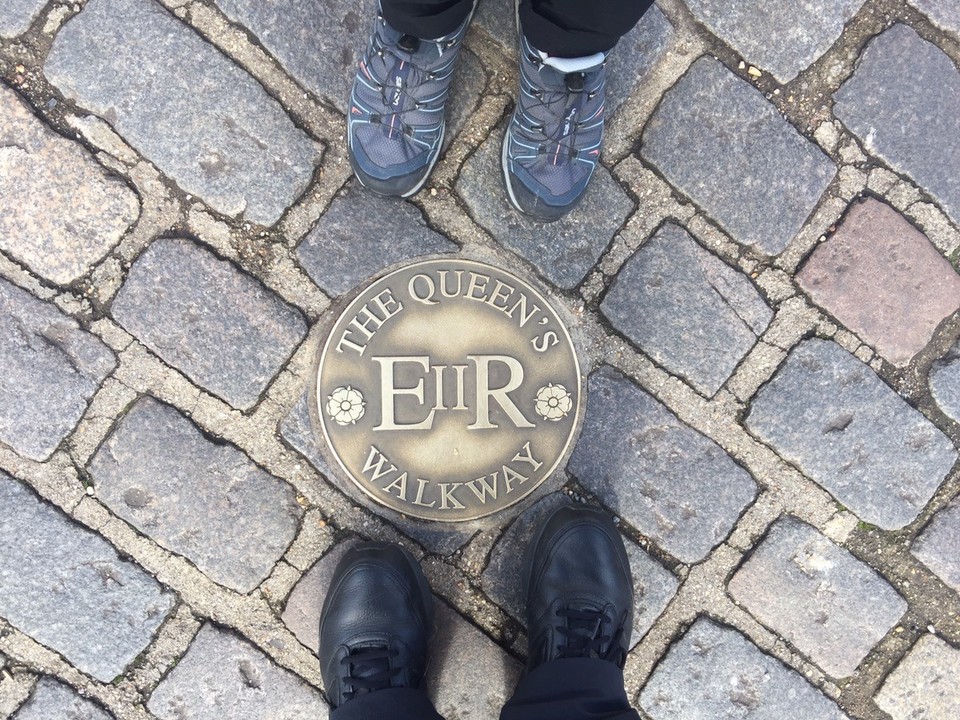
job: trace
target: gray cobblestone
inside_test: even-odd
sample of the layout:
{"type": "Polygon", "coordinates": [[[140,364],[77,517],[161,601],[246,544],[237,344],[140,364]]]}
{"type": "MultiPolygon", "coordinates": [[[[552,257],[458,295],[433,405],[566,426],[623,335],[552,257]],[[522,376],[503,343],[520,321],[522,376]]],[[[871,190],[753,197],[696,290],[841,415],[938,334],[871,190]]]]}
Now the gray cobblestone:
{"type": "Polygon", "coordinates": [[[686,231],[669,222],[640,248],[616,276],[601,306],[602,311],[616,328],[669,371],[685,377],[700,391],[711,396],[720,388],[769,324],[773,314],[747,278],[699,246],[686,231]]]}
{"type": "Polygon", "coordinates": [[[547,225],[537,223],[522,216],[510,206],[503,185],[500,154],[503,129],[498,127],[464,166],[457,184],[457,189],[467,203],[477,222],[488,230],[501,244],[525,258],[548,280],[563,289],[570,289],[578,285],[595,263],[633,209],[633,204],[602,165],[598,166],[583,200],[570,214],[561,220],[547,225]]]}
{"type": "MultiPolygon", "coordinates": [[[[346,112],[350,89],[362,51],[366,45],[375,15],[375,0],[328,0],[322,3],[305,3],[300,0],[275,0],[269,3],[256,0],[215,0],[227,16],[249,28],[264,45],[305,88],[325,98],[342,112],[346,112]]],[[[486,82],[486,75],[478,58],[470,50],[464,50],[456,68],[447,105],[447,128],[444,141],[446,147],[463,126],[476,106],[486,82]]]]}
{"type": "Polygon", "coordinates": [[[45,76],[69,98],[107,119],[120,134],[181,186],[184,191],[198,195],[220,213],[272,225],[309,184],[317,154],[315,146],[256,81],[152,0],[93,0],[59,32],[44,67],[45,76]]]}
{"type": "Polygon", "coordinates": [[[956,681],[960,676],[960,652],[938,638],[929,635],[921,638],[907,656],[887,679],[876,698],[877,705],[895,720],[951,720],[960,716],[960,687],[956,681]]]}
{"type": "Polygon", "coordinates": [[[247,409],[256,404],[260,395],[305,335],[306,326],[301,315],[228,261],[220,260],[210,252],[189,241],[180,239],[162,239],[155,242],[134,264],[123,287],[113,303],[112,312],[117,321],[163,359],[212,392],[236,407],[247,409]]]}
{"type": "Polygon", "coordinates": [[[147,709],[162,720],[207,720],[212,717],[240,720],[301,720],[305,718],[324,720],[328,717],[328,707],[318,692],[291,673],[278,667],[261,652],[232,634],[206,623],[200,630],[187,653],[154,691],[147,704],[147,709]]]}
{"type": "Polygon", "coordinates": [[[12,38],[26,31],[46,4],[48,0],[5,0],[0,7],[0,37],[12,38]]]}
{"type": "Polygon", "coordinates": [[[661,170],[670,182],[704,209],[738,241],[772,255],[779,254],[800,230],[837,171],[832,161],[788,124],[754,87],[732,74],[720,62],[705,56],[696,61],[687,74],[666,95],[644,132],[642,156],[661,170]]]}
{"type": "Polygon", "coordinates": [[[938,200],[955,222],[960,220],[960,176],[952,170],[960,165],[960,74],[948,56],[905,25],[897,24],[870,42],[863,54],[853,75],[835,95],[837,117],[862,140],[868,152],[876,154],[898,171],[906,173],[938,200]],[[903,67],[910,67],[910,74],[903,73],[903,67]]]}
{"type": "Polygon", "coordinates": [[[0,385],[0,441],[9,445],[28,458],[40,461],[47,459],[79,421],[96,389],[115,366],[115,357],[99,339],[80,329],[76,321],[63,314],[55,307],[42,302],[20,288],[0,279],[0,365],[3,369],[0,385]]]}
{"type": "Polygon", "coordinates": [[[11,720],[113,720],[113,716],[90,701],[79,696],[75,691],[48,677],[44,677],[39,680],[32,696],[18,711],[11,720]]]}
{"type": "Polygon", "coordinates": [[[960,6],[947,0],[908,0],[911,4],[923,13],[936,25],[960,37],[960,6]]]}
{"type": "Polygon", "coordinates": [[[902,527],[917,517],[958,457],[950,441],[922,415],[904,402],[867,366],[831,341],[808,340],[793,350],[775,378],[758,393],[745,425],[865,521],[889,530],[902,527]]]}
{"type": "Polygon", "coordinates": [[[778,6],[776,12],[768,12],[768,5],[760,0],[749,0],[732,4],[721,0],[688,0],[689,7],[712,31],[731,45],[746,61],[772,73],[782,83],[789,82],[826,52],[840,36],[846,23],[853,17],[863,4],[865,0],[817,0],[801,3],[787,3],[778,6]]]}
{"type": "Polygon", "coordinates": [[[943,412],[954,420],[960,423],[960,344],[953,347],[948,355],[939,362],[934,364],[931,370],[929,382],[932,395],[943,412]]]}
{"type": "Polygon", "coordinates": [[[764,541],[734,576],[729,586],[733,598],[779,635],[788,640],[834,678],[852,675],[862,660],[903,615],[907,608],[906,602],[875,572],[811,527],[792,518],[783,518],[772,527],[764,541]]]}
{"type": "Polygon", "coordinates": [[[241,592],[248,592],[263,580],[294,538],[301,513],[292,488],[259,468],[233,446],[209,442],[181,413],[150,398],[143,398],[130,410],[92,460],[89,470],[94,480],[96,494],[110,509],[170,550],[186,556],[214,580],[241,592]]]}
{"type": "Polygon", "coordinates": [[[641,708],[655,720],[737,720],[748,717],[752,720],[846,720],[847,716],[831,701],[810,685],[801,676],[762,652],[738,632],[702,618],[697,620],[683,638],[672,646],[666,657],[659,665],[640,696],[641,708]]]}
{"type": "Polygon", "coordinates": [[[298,259],[312,279],[330,295],[342,295],[389,265],[421,255],[454,252],[458,249],[456,245],[427,226],[419,210],[411,204],[365,192],[354,180],[334,201],[314,229],[310,232],[297,249],[298,259]]]}
{"type": "Polygon", "coordinates": [[[30,490],[0,471],[0,545],[5,549],[0,555],[0,615],[25,633],[62,654],[78,668],[103,682],[111,682],[143,650],[174,604],[173,598],[136,565],[119,559],[115,550],[100,537],[76,525],[56,510],[42,502],[30,490]]]}
{"type": "Polygon", "coordinates": [[[81,146],[56,135],[45,127],[13,92],[0,85],[0,248],[42,276],[57,283],[67,284],[87,273],[90,267],[105,256],[138,217],[139,207],[137,196],[115,177],[110,177],[81,146]]]}
{"type": "Polygon", "coordinates": [[[446,720],[469,720],[498,717],[500,710],[511,694],[521,674],[521,665],[487,637],[441,601],[435,599],[435,633],[429,650],[430,664],[426,679],[427,688],[437,710],[446,720]]]}
{"type": "Polygon", "coordinates": [[[919,536],[913,546],[912,553],[933,571],[949,586],[960,592],[960,529],[960,501],[955,501],[952,505],[939,512],[919,536]]]}
{"type": "Polygon", "coordinates": [[[756,486],[749,474],[740,467],[714,442],[685,425],[668,410],[621,374],[606,366],[590,375],[587,411],[581,437],[568,466],[580,482],[637,529],[683,562],[697,562],[726,537],[744,509],[754,498],[756,486]]]}

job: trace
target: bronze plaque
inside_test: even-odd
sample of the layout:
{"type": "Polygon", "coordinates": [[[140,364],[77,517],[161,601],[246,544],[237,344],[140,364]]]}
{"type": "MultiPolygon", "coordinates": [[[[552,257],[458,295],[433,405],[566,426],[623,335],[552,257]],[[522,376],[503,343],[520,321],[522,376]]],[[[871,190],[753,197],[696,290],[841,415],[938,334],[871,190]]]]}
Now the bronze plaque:
{"type": "Polygon", "coordinates": [[[333,327],[319,356],[311,402],[329,449],[349,478],[373,500],[409,516],[444,522],[472,520],[497,512],[527,496],[556,469],[573,442],[581,413],[581,377],[575,349],[564,324],[543,294],[515,275],[482,263],[455,258],[416,262],[370,283],[345,309],[333,327]]]}

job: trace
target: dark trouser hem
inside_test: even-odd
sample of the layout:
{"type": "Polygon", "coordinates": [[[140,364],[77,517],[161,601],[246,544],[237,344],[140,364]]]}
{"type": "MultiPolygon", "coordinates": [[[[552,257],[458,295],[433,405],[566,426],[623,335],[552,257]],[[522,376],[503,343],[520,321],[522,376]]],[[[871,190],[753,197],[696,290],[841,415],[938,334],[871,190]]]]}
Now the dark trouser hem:
{"type": "Polygon", "coordinates": [[[459,28],[469,15],[473,5],[473,0],[380,0],[384,17],[389,25],[401,33],[409,34],[422,39],[437,39],[450,34],[459,28]]]}
{"type": "Polygon", "coordinates": [[[543,664],[527,675],[520,681],[512,697],[502,709],[500,720],[639,720],[639,714],[631,707],[625,691],[622,671],[612,663],[597,659],[578,658],[554,660],[543,664]]]}
{"type": "Polygon", "coordinates": [[[425,691],[421,689],[401,688],[390,688],[369,693],[350,700],[331,712],[329,720],[444,720],[434,708],[425,691]]]}
{"type": "MultiPolygon", "coordinates": [[[[622,36],[631,30],[655,0],[520,0],[520,18],[523,32],[535,48],[555,57],[581,57],[611,50],[622,36]]],[[[448,35],[458,28],[468,16],[473,5],[473,0],[381,0],[384,15],[388,23],[397,30],[420,38],[433,39],[448,35]]]]}

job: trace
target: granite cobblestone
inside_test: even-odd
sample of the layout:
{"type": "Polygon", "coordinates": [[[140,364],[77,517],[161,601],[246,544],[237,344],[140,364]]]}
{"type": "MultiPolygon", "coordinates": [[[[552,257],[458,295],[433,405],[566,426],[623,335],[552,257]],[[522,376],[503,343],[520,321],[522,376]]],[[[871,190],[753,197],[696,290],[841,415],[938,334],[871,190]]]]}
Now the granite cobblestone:
{"type": "Polygon", "coordinates": [[[196,194],[221,213],[272,226],[310,183],[318,153],[311,139],[293,124],[281,106],[251,77],[152,0],[91,0],[58,34],[44,66],[44,74],[64,95],[109,121],[121,135],[189,193],[196,194]]]}
{"type": "Polygon", "coordinates": [[[119,558],[116,551],[102,538],[79,526],[39,499],[29,489],[0,471],[0,545],[5,549],[0,555],[0,616],[38,641],[62,654],[79,669],[103,682],[111,682],[148,646],[154,633],[174,606],[174,598],[140,568],[131,562],[119,558]]]}
{"type": "Polygon", "coordinates": [[[960,500],[937,513],[929,524],[918,537],[914,543],[911,552],[926,565],[948,585],[960,593],[960,530],[960,500]]]}
{"type": "Polygon", "coordinates": [[[48,677],[44,677],[39,680],[32,696],[13,716],[11,720],[114,720],[114,716],[102,709],[92,702],[79,696],[75,691],[48,677]]]}
{"type": "Polygon", "coordinates": [[[234,446],[208,441],[189,420],[172,408],[147,397],[135,403],[94,457],[89,466],[96,496],[113,511],[162,545],[192,560],[210,578],[240,592],[247,592],[258,586],[295,537],[301,512],[293,488],[257,467],[234,446]]]}
{"type": "Polygon", "coordinates": [[[47,0],[5,0],[0,9],[0,37],[7,38],[12,38],[26,31],[47,3],[47,0]]]}

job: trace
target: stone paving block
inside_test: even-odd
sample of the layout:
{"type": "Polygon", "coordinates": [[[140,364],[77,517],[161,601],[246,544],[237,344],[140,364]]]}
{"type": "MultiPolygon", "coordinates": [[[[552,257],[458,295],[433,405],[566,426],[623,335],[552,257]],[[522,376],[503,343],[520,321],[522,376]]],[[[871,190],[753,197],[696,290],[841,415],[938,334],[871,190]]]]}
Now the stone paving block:
{"type": "MultiPolygon", "coordinates": [[[[279,430],[284,440],[311,463],[317,471],[333,482],[342,475],[342,471],[333,471],[320,449],[320,439],[313,429],[306,393],[304,393],[281,423],[279,430]]],[[[415,540],[432,553],[447,556],[467,543],[476,532],[476,528],[450,524],[442,529],[437,529],[435,524],[428,525],[423,522],[392,514],[387,519],[402,532],[415,540]]],[[[353,498],[373,512],[382,515],[386,509],[382,506],[374,504],[349,485],[342,488],[353,498]]]]}
{"type": "MultiPolygon", "coordinates": [[[[655,4],[643,16],[634,28],[621,38],[613,52],[608,56],[605,110],[608,118],[613,117],[616,110],[643,81],[650,70],[661,57],[674,34],[673,27],[660,9],[655,4]]],[[[517,53],[519,43],[516,25],[514,0],[482,0],[478,5],[474,21],[513,54],[517,53]]],[[[517,93],[517,87],[509,87],[510,92],[517,93]]]]}
{"type": "MultiPolygon", "coordinates": [[[[525,602],[522,569],[524,555],[536,528],[543,519],[558,508],[573,503],[564,492],[556,492],[541,499],[518,517],[494,546],[487,566],[481,576],[481,586],[485,593],[519,622],[525,622],[525,602]]],[[[674,576],[633,542],[624,540],[634,579],[634,621],[632,630],[631,647],[639,642],[663,611],[676,592],[679,583],[674,576]]]]}
{"type": "Polygon", "coordinates": [[[867,151],[888,163],[894,170],[908,175],[938,201],[955,222],[960,222],[960,174],[954,171],[960,164],[960,72],[950,58],[934,45],[924,40],[911,28],[899,23],[871,41],[863,53],[853,74],[835,94],[835,115],[862,140],[867,151]]]}
{"type": "Polygon", "coordinates": [[[165,361],[214,394],[240,409],[251,408],[306,334],[307,327],[301,314],[228,261],[221,260],[204,248],[184,239],[159,239],[136,260],[112,306],[112,314],[119,323],[165,361]]]}
{"type": "Polygon", "coordinates": [[[716,443],[687,426],[656,400],[614,369],[605,366],[590,375],[587,411],[580,439],[569,464],[570,471],[607,506],[673,556],[686,563],[698,562],[727,536],[740,515],[756,494],[756,485],[748,473],[735,463],[716,443]]]}
{"type": "Polygon", "coordinates": [[[954,420],[960,423],[960,344],[954,346],[946,357],[934,364],[929,377],[929,382],[932,395],[943,412],[954,420]]]}
{"type": "Polygon", "coordinates": [[[0,86],[0,248],[48,280],[66,285],[83,275],[112,249],[139,215],[139,203],[136,195],[122,181],[109,175],[80,144],[71,142],[47,129],[12,91],[0,86]]]}
{"type": "Polygon", "coordinates": [[[347,188],[333,201],[316,226],[298,246],[297,255],[301,264],[317,285],[330,295],[342,295],[390,265],[421,255],[456,252],[458,246],[427,226],[420,211],[414,205],[392,198],[386,198],[366,191],[353,179],[347,188]]]}
{"type": "Polygon", "coordinates": [[[7,38],[12,38],[26,31],[43,8],[47,5],[47,0],[5,0],[0,6],[0,37],[7,38]]]}
{"type": "Polygon", "coordinates": [[[190,421],[173,408],[146,396],[137,402],[117,426],[88,466],[98,498],[111,510],[168,549],[187,557],[212,579],[239,592],[249,592],[261,582],[294,539],[301,513],[293,488],[262,470],[233,445],[210,442],[190,421]]]}
{"type": "Polygon", "coordinates": [[[219,212],[268,225],[274,224],[310,183],[318,153],[316,146],[252,77],[153,0],[93,0],[59,31],[44,67],[45,77],[71,100],[105,118],[132,145],[172,178],[184,191],[198,196],[219,212]]]}
{"type": "MultiPolygon", "coordinates": [[[[220,9],[232,20],[250,29],[264,46],[303,87],[325,98],[342,113],[346,113],[348,100],[354,76],[374,22],[376,10],[376,0],[327,0],[321,3],[307,2],[300,0],[214,0],[220,9]]],[[[465,124],[478,102],[488,79],[482,65],[474,52],[463,50],[456,68],[447,105],[447,129],[444,141],[445,148],[465,124]]]]}
{"type": "Polygon", "coordinates": [[[703,618],[697,620],[681,640],[674,644],[656,669],[640,696],[640,706],[654,720],[784,720],[847,720],[847,716],[830,700],[797,673],[762,652],[739,632],[703,618]]]}
{"type": "Polygon", "coordinates": [[[43,302],[18,287],[0,279],[0,378],[0,441],[9,445],[22,455],[36,461],[46,460],[76,425],[86,410],[89,400],[116,364],[115,357],[99,339],[81,329],[76,321],[60,312],[55,306],[43,302]]]}
{"type": "Polygon", "coordinates": [[[911,552],[944,581],[949,586],[960,592],[960,500],[954,503],[938,513],[919,536],[913,545],[911,552]]]}
{"type": "Polygon", "coordinates": [[[881,356],[897,365],[905,365],[930,341],[938,325],[960,307],[960,276],[926,237],[890,206],[873,199],[853,205],[834,235],[817,247],[797,277],[799,283],[812,299],[876,349],[881,356]]]}
{"type": "Polygon", "coordinates": [[[106,541],[70,520],[58,510],[43,502],[18,482],[0,471],[0,545],[5,549],[0,555],[0,616],[34,639],[60,653],[75,667],[103,682],[110,682],[144,650],[174,604],[174,597],[164,591],[158,583],[133,563],[122,560],[106,541]]]}
{"type": "Polygon", "coordinates": [[[212,718],[229,718],[233,720],[304,720],[327,720],[329,709],[319,692],[292,673],[276,665],[258,649],[232,633],[215,627],[208,623],[201,628],[186,654],[154,691],[147,704],[147,709],[162,720],[208,720],[212,718]]]}
{"type": "Polygon", "coordinates": [[[522,673],[521,665],[480,631],[440,600],[434,598],[435,632],[429,649],[430,663],[426,678],[427,690],[438,712],[447,720],[474,720],[482,718],[497,718],[502,707],[510,697],[522,673]]]}
{"type": "Polygon", "coordinates": [[[291,592],[281,617],[284,623],[304,645],[316,653],[319,646],[319,623],[320,611],[336,567],[346,552],[359,541],[355,538],[351,538],[336,545],[320,558],[301,578],[291,592]]]}
{"type": "Polygon", "coordinates": [[[634,208],[633,203],[602,165],[598,165],[587,191],[579,205],[565,218],[550,224],[537,223],[513,209],[507,198],[503,183],[500,156],[503,126],[495,129],[484,143],[464,165],[457,183],[457,190],[469,207],[469,212],[499,243],[525,258],[549,281],[563,289],[575,288],[595,263],[634,208]]]}
{"type": "Polygon", "coordinates": [[[771,13],[767,4],[760,0],[732,3],[721,0],[688,0],[687,4],[696,16],[715,34],[732,46],[746,61],[771,73],[780,83],[787,83],[822,56],[840,37],[846,24],[859,10],[865,0],[816,0],[800,3],[787,3],[771,13]]]}
{"type": "Polygon", "coordinates": [[[816,146],[799,134],[755,88],[729,71],[718,61],[704,56],[694,63],[686,75],[667,93],[643,134],[642,156],[657,167],[669,181],[701,207],[741,244],[750,245],[770,255],[779,254],[800,230],[836,173],[835,164],[816,146]]]}
{"type": "Polygon", "coordinates": [[[775,377],[757,394],[746,422],[747,428],[820,485],[863,520],[887,530],[898,529],[912,522],[925,506],[958,457],[952,443],[920,413],[908,405],[867,366],[833,342],[815,339],[806,341],[793,350],[775,377]]]}
{"type": "Polygon", "coordinates": [[[888,677],[875,699],[877,706],[896,720],[953,720],[960,716],[960,651],[935,636],[927,635],[921,638],[903,661],[888,677]]]}
{"type": "Polygon", "coordinates": [[[862,660],[907,611],[907,603],[878,574],[810,526],[788,516],[779,520],[773,525],[765,539],[730,581],[729,588],[734,599],[762,622],[791,643],[833,677],[840,678],[853,674],[862,660]]]}
{"type": "Polygon", "coordinates": [[[600,308],[616,328],[666,369],[685,378],[700,392],[712,396],[724,383],[770,323],[773,313],[747,278],[698,245],[685,230],[669,222],[639,249],[616,276],[600,308]]]}
{"type": "Polygon", "coordinates": [[[909,0],[909,3],[926,15],[934,24],[947,31],[960,37],[960,5],[952,0],[909,0]]]}
{"type": "Polygon", "coordinates": [[[13,716],[11,720],[113,720],[114,716],[90,701],[81,697],[72,689],[48,677],[43,677],[38,682],[32,696],[13,716]]]}

